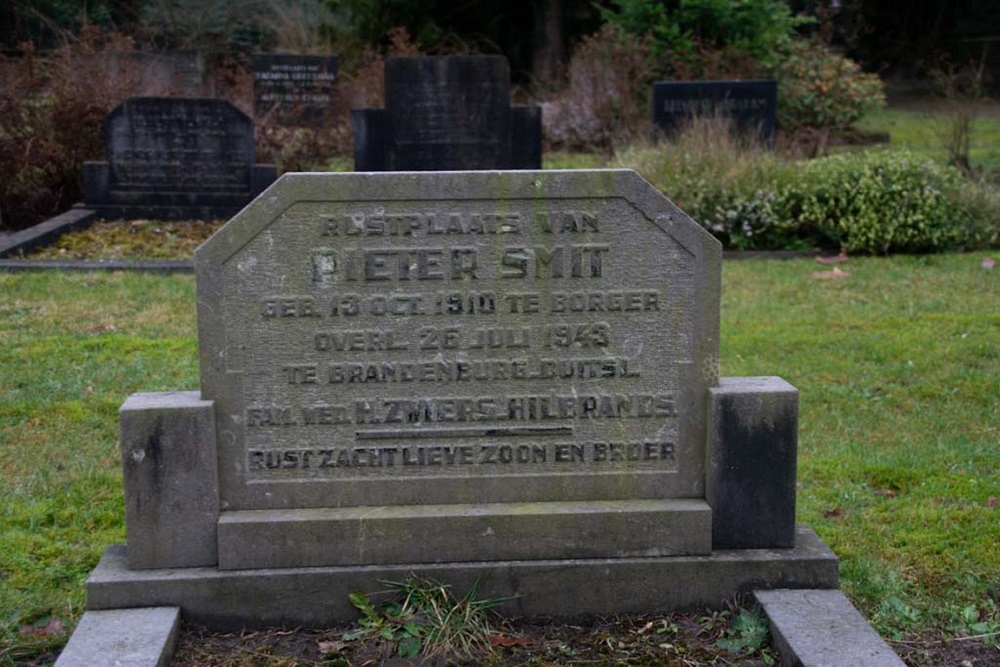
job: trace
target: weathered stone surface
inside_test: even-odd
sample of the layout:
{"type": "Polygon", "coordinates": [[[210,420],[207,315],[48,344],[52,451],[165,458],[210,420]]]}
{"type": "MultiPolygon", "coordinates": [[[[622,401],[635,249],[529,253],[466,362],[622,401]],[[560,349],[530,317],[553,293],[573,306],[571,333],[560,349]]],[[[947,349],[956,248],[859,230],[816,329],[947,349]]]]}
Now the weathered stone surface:
{"type": "Polygon", "coordinates": [[[258,54],[251,57],[251,69],[254,81],[255,115],[259,117],[276,112],[282,121],[319,121],[330,111],[334,98],[339,62],[339,57],[302,54],[258,54]]]}
{"type": "Polygon", "coordinates": [[[785,667],[903,667],[904,663],[866,621],[841,591],[835,589],[823,590],[755,590],[754,594],[770,621],[772,638],[785,667]]]}
{"type": "Polygon", "coordinates": [[[133,568],[188,567],[214,565],[217,561],[217,522],[219,507],[215,437],[215,415],[212,402],[200,400],[198,392],[133,393],[120,408],[121,452],[123,465],[129,566],[133,568]]]}
{"type": "Polygon", "coordinates": [[[203,398],[217,401],[221,502],[229,510],[395,505],[689,498],[704,498],[706,390],[717,381],[720,244],[632,171],[599,170],[575,172],[502,172],[378,174],[289,174],[196,251],[203,398]]]}
{"type": "Polygon", "coordinates": [[[355,170],[360,171],[414,171],[504,169],[539,169],[541,165],[541,113],[539,107],[511,107],[509,68],[505,57],[476,55],[403,58],[387,58],[384,65],[385,109],[362,109],[352,113],[355,147],[355,170]]]}
{"type": "Polygon", "coordinates": [[[838,585],[837,558],[809,528],[800,527],[795,549],[718,551],[708,556],[686,556],[653,558],[587,559],[267,569],[222,571],[212,568],[191,568],[176,570],[128,570],[123,547],[110,547],[86,583],[89,610],[156,604],[183,607],[186,620],[219,628],[285,626],[314,626],[353,621],[359,614],[347,598],[352,591],[372,592],[385,590],[385,581],[399,581],[412,574],[448,583],[460,595],[478,585],[479,595],[504,598],[498,612],[516,616],[549,616],[564,618],[621,613],[650,613],[701,607],[721,608],[736,594],[762,588],[834,588],[838,585]]]}
{"type": "Polygon", "coordinates": [[[219,569],[243,569],[335,565],[550,559],[555,558],[617,558],[677,555],[705,555],[711,551],[711,511],[703,500],[633,500],[611,501],[435,505],[229,512],[223,513],[219,525],[219,569]]]}
{"type": "Polygon", "coordinates": [[[719,115],[730,119],[742,130],[755,132],[765,144],[772,147],[776,129],[777,85],[775,81],[664,81],[655,83],[653,95],[654,103],[653,124],[664,133],[674,133],[694,117],[719,115]]]}
{"type": "Polygon", "coordinates": [[[254,130],[250,118],[226,100],[210,98],[168,98],[148,97],[128,99],[106,115],[104,122],[107,162],[85,162],[83,177],[86,203],[104,216],[177,218],[182,217],[227,217],[234,214],[276,178],[274,166],[254,164],[254,130]]]}
{"type": "Polygon", "coordinates": [[[180,626],[180,608],[173,606],[89,611],[84,614],[66,646],[55,663],[55,667],[166,667],[171,662],[180,626]]]}
{"type": "Polygon", "coordinates": [[[764,548],[784,548],[794,546],[795,522],[798,390],[779,377],[721,378],[718,387],[710,388],[710,415],[709,462],[706,498],[713,511],[713,549],[764,548]]]}

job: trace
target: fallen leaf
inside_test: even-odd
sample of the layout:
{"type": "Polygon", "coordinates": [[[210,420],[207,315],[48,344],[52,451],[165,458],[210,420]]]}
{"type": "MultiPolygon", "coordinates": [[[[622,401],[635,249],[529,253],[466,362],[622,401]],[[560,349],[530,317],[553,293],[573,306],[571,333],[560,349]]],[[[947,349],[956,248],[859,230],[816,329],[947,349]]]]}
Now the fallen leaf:
{"type": "Polygon", "coordinates": [[[818,272],[812,273],[810,277],[814,279],[842,279],[850,277],[850,273],[841,270],[837,267],[834,267],[830,272],[818,272]]]}
{"type": "Polygon", "coordinates": [[[985,270],[993,270],[996,266],[996,261],[992,258],[986,257],[981,260],[980,266],[985,270]]]}
{"type": "Polygon", "coordinates": [[[840,507],[836,507],[831,509],[822,511],[823,516],[827,518],[838,518],[844,515],[844,510],[840,507]]]}
{"type": "Polygon", "coordinates": [[[654,623],[652,621],[648,621],[643,627],[636,631],[635,630],[636,634],[643,634],[653,628],[654,623]]]}
{"type": "Polygon", "coordinates": [[[817,256],[816,261],[823,265],[829,265],[843,263],[849,260],[847,253],[842,252],[835,256],[817,256]]]}
{"type": "Polygon", "coordinates": [[[33,624],[24,625],[20,626],[19,634],[23,636],[51,636],[63,634],[64,630],[61,618],[53,617],[44,618],[37,621],[33,624]]]}
{"type": "Polygon", "coordinates": [[[316,644],[318,649],[321,654],[327,654],[337,652],[339,652],[347,646],[347,643],[342,641],[321,641],[316,644]]]}
{"type": "Polygon", "coordinates": [[[874,491],[875,495],[880,496],[888,497],[889,498],[893,498],[897,495],[895,491],[891,489],[875,489],[874,491]]]}
{"type": "Polygon", "coordinates": [[[988,499],[986,505],[987,507],[992,508],[996,507],[997,505],[998,499],[997,501],[997,496],[993,495],[991,495],[988,499]]]}
{"type": "Polygon", "coordinates": [[[528,638],[520,637],[504,634],[497,633],[489,636],[489,641],[491,645],[503,648],[522,647],[527,647],[537,645],[538,641],[528,638]]]}

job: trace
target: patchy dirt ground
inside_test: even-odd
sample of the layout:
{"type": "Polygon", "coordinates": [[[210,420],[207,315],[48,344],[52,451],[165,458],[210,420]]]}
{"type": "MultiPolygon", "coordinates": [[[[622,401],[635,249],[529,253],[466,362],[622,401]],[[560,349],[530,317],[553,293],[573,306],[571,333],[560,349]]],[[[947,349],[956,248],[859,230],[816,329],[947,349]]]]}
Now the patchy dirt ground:
{"type": "Polygon", "coordinates": [[[730,652],[716,643],[730,637],[729,612],[706,612],[702,614],[675,614],[667,616],[628,616],[595,619],[580,623],[560,623],[545,619],[503,621],[490,640],[495,654],[466,659],[443,655],[426,658],[399,658],[392,643],[376,640],[345,640],[343,635],[353,628],[280,630],[234,633],[211,633],[196,627],[185,627],[172,667],[234,667],[238,665],[277,667],[305,666],[350,667],[384,665],[388,667],[463,665],[491,665],[544,667],[570,665],[672,665],[685,666],[708,665],[754,667],[777,664],[779,659],[769,645],[752,651],[730,652]]]}
{"type": "MultiPolygon", "coordinates": [[[[469,662],[446,656],[410,660],[395,656],[392,644],[369,641],[345,641],[342,636],[352,628],[245,631],[241,633],[212,633],[197,627],[185,626],[172,667],[293,667],[378,667],[466,665],[494,665],[535,667],[613,665],[694,667],[705,665],[743,667],[756,667],[780,663],[780,657],[769,646],[752,654],[727,652],[716,644],[726,636],[726,620],[707,612],[700,614],[674,614],[666,616],[631,616],[597,619],[584,623],[560,623],[545,619],[505,621],[492,642],[496,653],[469,662]]],[[[995,667],[1000,665],[1000,638],[918,638],[892,643],[893,648],[909,667],[995,667]]]]}

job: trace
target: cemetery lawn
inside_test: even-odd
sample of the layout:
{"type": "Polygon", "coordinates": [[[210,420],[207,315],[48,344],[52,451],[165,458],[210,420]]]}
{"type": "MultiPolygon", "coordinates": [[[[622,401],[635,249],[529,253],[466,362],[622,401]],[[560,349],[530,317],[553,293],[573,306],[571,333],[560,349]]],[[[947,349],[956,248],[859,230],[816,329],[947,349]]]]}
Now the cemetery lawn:
{"type": "MultiPolygon", "coordinates": [[[[954,126],[952,110],[945,102],[921,109],[917,106],[884,109],[870,112],[854,126],[862,132],[884,132],[889,134],[891,149],[904,148],[917,156],[946,162],[949,157],[945,145],[954,126]]],[[[971,123],[971,131],[969,135],[969,163],[976,169],[986,173],[1000,174],[1000,151],[996,150],[1000,142],[1000,106],[982,103],[976,107],[977,112],[971,123]]]]}
{"type": "MultiPolygon", "coordinates": [[[[944,646],[976,647],[994,658],[1000,639],[1000,292],[1000,270],[983,268],[981,254],[851,259],[833,269],[808,259],[785,261],[726,261],[723,268],[722,369],[724,376],[780,375],[800,389],[798,520],[812,526],[841,558],[842,588],[862,612],[911,664],[945,664],[933,653],[944,646]]],[[[30,663],[63,645],[85,607],[84,580],[108,545],[125,541],[117,426],[117,409],[132,391],[196,390],[198,383],[193,276],[122,273],[21,272],[0,275],[0,589],[0,665],[30,663]]]]}

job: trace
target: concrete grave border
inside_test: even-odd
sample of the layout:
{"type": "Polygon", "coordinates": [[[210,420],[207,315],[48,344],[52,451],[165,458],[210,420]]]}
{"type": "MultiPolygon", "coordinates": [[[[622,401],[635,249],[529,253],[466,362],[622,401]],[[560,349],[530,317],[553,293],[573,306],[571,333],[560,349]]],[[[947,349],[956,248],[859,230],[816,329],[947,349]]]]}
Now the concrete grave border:
{"type": "MultiPolygon", "coordinates": [[[[764,611],[770,627],[772,645],[779,651],[782,667],[808,666],[821,667],[903,667],[904,663],[871,627],[841,591],[834,589],[781,589],[766,591],[753,591],[753,595],[764,611]]],[[[71,639],[56,662],[55,667],[100,667],[127,664],[133,667],[166,667],[174,653],[179,634],[180,609],[176,607],[146,607],[86,612],[71,639]],[[122,630],[130,630],[131,634],[123,635],[122,630]]]]}

